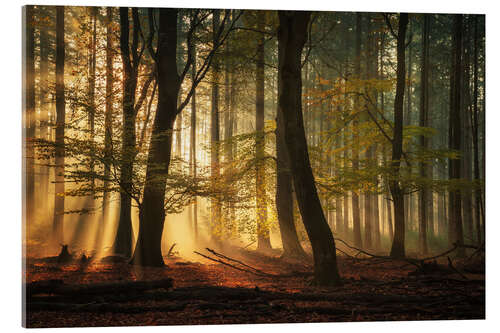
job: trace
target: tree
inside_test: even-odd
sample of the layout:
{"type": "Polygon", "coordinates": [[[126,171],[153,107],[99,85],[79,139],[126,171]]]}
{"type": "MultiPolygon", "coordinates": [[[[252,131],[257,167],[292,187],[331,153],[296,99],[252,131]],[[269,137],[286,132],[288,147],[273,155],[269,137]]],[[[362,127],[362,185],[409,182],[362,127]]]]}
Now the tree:
{"type": "Polygon", "coordinates": [[[284,136],[290,159],[290,163],[293,175],[294,186],[301,216],[312,246],[314,259],[315,281],[321,285],[339,285],[341,282],[337,267],[335,242],[331,231],[325,218],[317,192],[310,162],[304,128],[301,99],[302,95],[301,64],[301,54],[306,40],[308,23],[310,18],[310,12],[293,12],[279,11],[278,46],[278,72],[280,83],[278,95],[278,113],[282,114],[284,122],[284,136]]]}
{"type": "MultiPolygon", "coordinates": [[[[462,15],[453,15],[453,22],[452,51],[452,65],[450,79],[450,97],[449,120],[449,148],[457,151],[461,151],[461,105],[462,73],[463,69],[462,64],[462,15]]],[[[449,213],[450,217],[449,230],[449,243],[452,244],[456,242],[463,243],[462,211],[461,206],[461,193],[459,189],[450,189],[449,194],[449,213]]],[[[449,180],[460,179],[461,173],[461,161],[457,158],[449,158],[449,180]]],[[[461,246],[456,254],[460,256],[465,256],[464,248],[461,246]]]]}
{"type": "MultiPolygon", "coordinates": [[[[265,114],[264,101],[264,86],[265,72],[264,68],[265,60],[265,50],[264,45],[265,41],[264,34],[260,33],[257,42],[256,82],[256,141],[255,143],[256,151],[255,155],[256,159],[256,198],[257,232],[257,250],[263,251],[267,251],[271,249],[269,230],[267,223],[267,208],[265,183],[266,183],[264,166],[265,160],[265,146],[264,123],[265,114]]],[[[264,21],[265,17],[263,13],[259,13],[257,19],[257,30],[264,31],[264,21]]]]}
{"type": "Polygon", "coordinates": [[[109,180],[111,172],[111,165],[110,161],[113,154],[112,148],[113,124],[113,87],[114,81],[113,68],[113,41],[112,37],[113,7],[106,7],[106,60],[105,77],[106,81],[105,100],[105,110],[104,129],[105,133],[104,138],[104,177],[103,188],[102,211],[102,217],[99,230],[97,245],[97,249],[100,250],[101,246],[102,238],[104,231],[104,226],[109,216],[109,199],[110,195],[109,191],[109,180]]]}
{"type": "Polygon", "coordinates": [[[137,85],[138,68],[141,55],[138,50],[139,36],[139,17],[137,8],[132,8],[133,26],[133,32],[132,46],[129,42],[129,9],[126,7],[120,7],[120,51],[123,68],[123,99],[122,103],[123,123],[121,155],[120,176],[121,189],[120,196],[120,212],[117,230],[113,247],[113,252],[127,256],[131,256],[132,238],[131,205],[131,196],[133,184],[132,180],[134,160],[137,153],[136,146],[136,139],[135,124],[136,120],[135,103],[135,96],[137,85]]]}
{"type": "MultiPolygon", "coordinates": [[[[362,247],[361,228],[360,214],[359,195],[356,191],[352,191],[352,216],[353,224],[354,244],[358,247],[362,247]]],[[[361,13],[357,12],[356,15],[356,24],[355,47],[355,55],[354,74],[356,79],[360,79],[361,75],[361,65],[360,61],[361,53],[361,13]]],[[[359,120],[356,114],[352,122],[353,132],[352,164],[352,168],[354,172],[357,172],[359,168],[359,120]]],[[[359,112],[360,108],[360,97],[355,95],[354,106],[355,112],[359,112]]]]}
{"type": "MultiPolygon", "coordinates": [[[[394,132],[392,140],[392,156],[391,163],[393,178],[389,181],[389,185],[393,200],[394,206],[394,236],[390,253],[391,257],[400,258],[405,257],[405,214],[404,191],[400,182],[400,166],[403,153],[403,109],[405,81],[405,39],[408,22],[408,13],[400,13],[399,18],[398,31],[396,36],[397,42],[397,50],[396,91],[394,105],[394,132]]],[[[388,24],[390,25],[389,19],[388,24]]]]}
{"type": "MultiPolygon", "coordinates": [[[[421,84],[420,107],[420,118],[419,125],[426,128],[429,124],[429,82],[428,78],[429,66],[429,38],[430,16],[431,15],[425,14],[423,16],[424,20],[423,24],[422,41],[421,70],[421,84]]],[[[419,230],[419,245],[420,251],[424,254],[428,253],[427,237],[428,215],[428,210],[429,190],[424,186],[419,193],[419,215],[420,219],[419,230]]],[[[419,168],[420,176],[424,178],[429,176],[428,174],[429,166],[423,161],[422,161],[419,168]]],[[[420,135],[420,144],[424,150],[429,148],[429,139],[424,135],[420,135]]]]}
{"type": "Polygon", "coordinates": [[[26,28],[25,35],[26,41],[24,74],[25,72],[24,94],[25,92],[25,117],[24,130],[25,142],[23,163],[25,168],[24,188],[25,208],[25,217],[26,221],[32,221],[34,214],[35,178],[34,160],[35,156],[33,141],[35,137],[35,128],[36,124],[35,117],[35,46],[34,29],[35,23],[34,10],[33,6],[25,6],[25,12],[26,28]]]}
{"type": "MultiPolygon", "coordinates": [[[[219,74],[220,68],[217,56],[216,56],[213,62],[212,68],[211,105],[210,140],[211,173],[214,189],[215,191],[216,183],[220,178],[220,159],[219,155],[220,128],[219,105],[219,74]]],[[[214,198],[211,203],[211,218],[212,232],[215,239],[219,239],[221,231],[220,229],[222,224],[221,218],[222,213],[221,208],[221,203],[218,198],[214,198]]],[[[212,26],[213,38],[213,43],[215,44],[220,23],[220,12],[216,9],[213,14],[212,26]]]]}
{"type": "MultiPolygon", "coordinates": [[[[194,178],[196,178],[197,174],[196,142],[197,130],[197,125],[196,98],[196,89],[194,89],[191,99],[191,108],[190,131],[190,159],[191,173],[194,178]]],[[[194,235],[196,242],[198,239],[198,200],[195,196],[193,203],[193,223],[194,235]]],[[[196,55],[196,46],[193,41],[191,48],[192,48],[191,52],[193,56],[192,73],[193,79],[196,75],[197,70],[196,55]]]]}
{"type": "Polygon", "coordinates": [[[177,100],[181,81],[177,71],[177,9],[165,9],[161,8],[159,16],[158,46],[157,55],[158,85],[158,104],[154,120],[147,165],[146,178],[142,203],[139,208],[139,216],[140,222],[138,238],[131,263],[143,266],[164,266],[161,250],[161,240],[165,216],[164,205],[166,181],[169,169],[172,146],[172,133],[175,120],[178,113],[177,100]]]}
{"type": "Polygon", "coordinates": [[[65,85],[64,81],[65,61],[64,19],[64,6],[56,6],[56,88],[56,136],[55,140],[56,145],[55,150],[55,198],[54,209],[53,232],[55,242],[63,243],[64,239],[63,228],[64,221],[65,189],[64,179],[65,165],[65,149],[64,145],[65,129],[65,85]]]}
{"type": "Polygon", "coordinates": [[[197,86],[205,76],[210,66],[215,53],[225,40],[234,23],[239,17],[235,18],[228,30],[224,33],[224,27],[230,15],[227,10],[221,24],[214,33],[214,42],[198,71],[192,77],[191,86],[183,100],[177,106],[180,87],[194,61],[191,44],[194,30],[203,21],[198,18],[199,11],[195,10],[190,17],[190,28],[187,34],[188,53],[187,60],[181,73],[177,73],[177,23],[178,9],[170,9],[160,8],[159,15],[158,45],[155,58],[157,70],[158,94],[158,103],[154,121],[147,161],[145,182],[142,202],[138,202],[139,206],[139,230],[138,237],[131,263],[135,265],[160,267],[164,265],[161,249],[161,242],[165,217],[165,193],[171,159],[174,121],[179,114],[189,102],[197,86]]]}

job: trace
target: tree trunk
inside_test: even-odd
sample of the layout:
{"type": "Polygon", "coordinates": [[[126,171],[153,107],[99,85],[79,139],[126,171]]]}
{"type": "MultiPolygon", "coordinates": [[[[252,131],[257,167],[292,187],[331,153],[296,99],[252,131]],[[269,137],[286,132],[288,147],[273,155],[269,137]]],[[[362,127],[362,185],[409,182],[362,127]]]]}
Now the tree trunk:
{"type": "Polygon", "coordinates": [[[394,132],[392,146],[392,157],[391,164],[393,176],[389,183],[390,190],[392,195],[394,206],[394,218],[395,222],[394,235],[390,255],[391,257],[400,258],[405,257],[405,211],[404,192],[399,182],[400,172],[400,166],[402,154],[403,142],[403,109],[405,81],[405,39],[408,22],[408,13],[401,13],[399,16],[399,21],[397,37],[397,73],[396,92],[394,106],[394,132]]]}
{"type": "MultiPolygon", "coordinates": [[[[190,140],[190,157],[191,173],[194,178],[198,177],[197,176],[196,139],[197,132],[197,121],[196,117],[197,113],[196,106],[196,89],[194,89],[191,98],[190,140]]],[[[192,218],[195,242],[198,240],[198,200],[195,196],[192,207],[193,211],[192,218]]],[[[192,77],[196,76],[197,67],[196,56],[196,47],[194,43],[191,45],[192,49],[193,58],[192,71],[192,77]]]]}
{"type": "Polygon", "coordinates": [[[120,184],[121,188],[120,197],[120,213],[117,230],[113,247],[114,253],[130,256],[132,248],[132,236],[131,205],[133,165],[137,153],[136,146],[136,138],[135,125],[136,115],[134,107],[135,105],[135,94],[137,85],[138,65],[137,47],[138,39],[139,20],[136,8],[132,9],[133,13],[133,39],[131,49],[129,43],[129,11],[127,7],[120,7],[120,46],[123,69],[123,90],[122,117],[123,125],[121,155],[120,171],[120,184]],[[131,61],[130,54],[131,50],[133,59],[131,61]]]}
{"type": "Polygon", "coordinates": [[[290,159],[291,170],[293,174],[294,186],[300,212],[313,249],[315,273],[315,282],[321,285],[339,285],[341,282],[337,267],[335,241],[325,218],[316,189],[314,178],[310,164],[303,120],[301,99],[302,95],[301,64],[301,53],[306,40],[307,28],[311,12],[293,12],[279,11],[278,46],[278,73],[281,83],[279,91],[279,113],[283,115],[284,125],[284,136],[290,159]]]}
{"type": "MultiPolygon", "coordinates": [[[[457,151],[461,151],[461,114],[460,109],[461,103],[462,62],[462,15],[453,15],[452,54],[452,65],[450,79],[450,83],[451,91],[450,96],[449,131],[449,148],[457,151]]],[[[449,194],[449,246],[456,242],[463,243],[463,235],[461,209],[461,194],[459,189],[450,189],[449,194]]],[[[450,181],[461,179],[461,163],[460,159],[449,159],[449,175],[450,181]]],[[[463,257],[465,254],[464,248],[458,248],[457,256],[463,257]]]]}
{"type": "MultiPolygon", "coordinates": [[[[354,243],[356,247],[362,247],[361,228],[360,213],[359,196],[356,190],[352,192],[352,209],[353,225],[354,243]]],[[[356,27],[355,50],[355,65],[354,63],[355,78],[359,80],[361,73],[360,61],[361,51],[361,13],[357,12],[356,15],[356,27]]],[[[357,116],[355,115],[352,123],[353,129],[353,137],[352,160],[352,167],[354,174],[359,170],[359,136],[358,132],[359,128],[359,121],[357,116]]],[[[354,112],[358,112],[360,109],[360,104],[359,97],[356,95],[354,102],[354,112]]]]}
{"type": "MultiPolygon", "coordinates": [[[[216,187],[220,177],[220,164],[219,151],[220,131],[219,108],[219,62],[216,56],[214,57],[212,69],[212,85],[211,108],[211,125],[210,138],[211,174],[213,187],[216,187]]],[[[215,240],[219,240],[222,233],[221,208],[221,203],[219,199],[216,198],[211,201],[211,228],[212,236],[215,240]]],[[[216,34],[219,28],[220,14],[219,10],[214,10],[213,17],[213,35],[214,43],[215,45],[216,34]]]]}
{"type": "MultiPolygon", "coordinates": [[[[429,91],[428,81],[429,61],[429,37],[430,15],[424,14],[422,41],[421,72],[421,85],[420,108],[420,114],[419,125],[422,127],[429,127],[429,122],[428,115],[429,101],[428,97],[429,91]]],[[[422,254],[428,254],[427,235],[427,228],[428,224],[427,217],[427,201],[432,199],[429,195],[429,190],[424,186],[419,193],[419,215],[420,219],[419,230],[419,249],[422,254]]],[[[428,168],[427,162],[420,162],[420,176],[423,178],[427,178],[430,176],[427,174],[428,168]]],[[[421,147],[426,151],[429,147],[429,139],[422,134],[419,139],[421,147]]]]}
{"type": "Polygon", "coordinates": [[[155,116],[149,150],[143,200],[139,210],[139,217],[140,221],[138,239],[131,262],[132,264],[144,266],[164,266],[161,248],[161,242],[165,217],[164,203],[167,177],[170,163],[172,146],[172,135],[175,119],[178,113],[177,108],[177,102],[180,86],[180,78],[177,72],[177,20],[178,10],[161,8],[159,17],[158,66],[158,104],[155,116]]]}
{"type": "MultiPolygon", "coordinates": [[[[40,103],[40,114],[39,118],[40,134],[40,138],[44,140],[49,140],[48,133],[48,110],[49,102],[47,98],[49,89],[48,78],[49,55],[50,43],[48,30],[47,26],[41,26],[40,29],[40,103]]],[[[50,171],[48,166],[42,165],[44,166],[40,166],[41,179],[40,184],[40,193],[44,194],[49,193],[49,179],[50,171]]],[[[43,199],[41,202],[42,208],[44,212],[48,210],[48,198],[44,195],[43,199]]]]}
{"type": "MultiPolygon", "coordinates": [[[[461,109],[462,115],[461,114],[462,125],[461,123],[463,134],[461,135],[462,145],[462,150],[461,154],[462,158],[462,173],[461,177],[467,181],[472,182],[472,151],[471,144],[472,140],[471,129],[471,122],[472,106],[470,92],[470,54],[471,50],[470,35],[470,24],[467,23],[471,20],[469,19],[466,20],[464,35],[464,46],[462,51],[462,55],[464,60],[464,76],[461,89],[463,98],[461,109]]],[[[474,234],[473,229],[474,227],[472,209],[472,191],[470,187],[462,189],[462,214],[464,225],[466,228],[468,239],[474,239],[474,234]]]]}
{"type": "MultiPolygon", "coordinates": [[[[271,249],[269,230],[267,223],[266,182],[265,167],[265,145],[264,122],[265,115],[264,94],[265,81],[264,74],[265,54],[264,43],[265,41],[264,34],[259,33],[257,45],[256,80],[256,151],[255,155],[256,159],[256,204],[257,226],[257,251],[267,251],[271,249]]],[[[257,30],[264,30],[264,16],[262,12],[257,15],[257,30]]]]}
{"type": "Polygon", "coordinates": [[[64,138],[65,134],[65,93],[64,76],[65,54],[64,27],[64,6],[57,6],[56,9],[56,113],[57,117],[56,124],[56,140],[55,163],[56,167],[55,172],[55,193],[54,216],[53,229],[54,241],[60,243],[64,243],[64,235],[63,231],[64,217],[64,196],[65,186],[64,182],[65,162],[64,138]]]}
{"type": "MultiPolygon", "coordinates": [[[[473,102],[472,122],[473,130],[473,145],[474,157],[473,161],[474,165],[474,180],[479,181],[480,179],[479,157],[478,120],[479,116],[478,103],[478,65],[479,43],[478,22],[478,18],[474,14],[474,60],[473,73],[474,79],[473,102]]],[[[482,201],[482,192],[480,188],[476,189],[474,194],[475,200],[475,218],[476,224],[475,226],[477,241],[480,245],[482,241],[481,224],[481,217],[484,224],[484,213],[482,201]]]]}
{"type": "Polygon", "coordinates": [[[34,213],[35,180],[34,163],[35,154],[33,142],[35,138],[35,128],[36,124],[35,115],[35,47],[34,28],[35,24],[34,11],[34,7],[30,5],[25,7],[25,25],[26,29],[25,34],[25,61],[24,72],[25,76],[24,91],[25,95],[24,144],[24,150],[23,163],[25,168],[24,177],[24,189],[23,193],[25,206],[24,215],[26,223],[33,223],[34,213]]]}
{"type": "Polygon", "coordinates": [[[113,48],[112,31],[113,9],[112,7],[106,7],[106,67],[105,71],[106,85],[105,111],[104,128],[104,177],[103,188],[102,211],[102,216],[98,233],[97,250],[99,251],[102,246],[103,236],[109,213],[109,200],[110,194],[108,190],[109,188],[109,180],[111,173],[112,144],[113,124],[112,120],[113,116],[113,84],[114,80],[113,71],[113,48]]]}
{"type": "MultiPolygon", "coordinates": [[[[293,185],[293,180],[291,170],[290,162],[285,140],[284,117],[278,106],[276,122],[276,171],[277,175],[276,182],[276,203],[277,215],[283,248],[283,257],[304,257],[305,253],[299,241],[294,220],[294,208],[293,185]]],[[[280,91],[281,81],[281,76],[278,74],[278,91],[280,91]]]]}

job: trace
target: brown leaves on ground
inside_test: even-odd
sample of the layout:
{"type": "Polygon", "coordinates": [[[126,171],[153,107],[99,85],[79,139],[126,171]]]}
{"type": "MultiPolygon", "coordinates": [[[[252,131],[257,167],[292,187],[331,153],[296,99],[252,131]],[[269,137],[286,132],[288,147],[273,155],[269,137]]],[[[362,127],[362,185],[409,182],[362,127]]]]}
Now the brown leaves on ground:
{"type": "Polygon", "coordinates": [[[467,273],[462,276],[452,272],[444,273],[436,270],[435,274],[413,274],[415,267],[404,262],[378,259],[357,259],[339,256],[338,265],[344,283],[342,287],[324,288],[311,285],[312,267],[309,263],[283,260],[277,256],[269,256],[250,251],[239,250],[230,256],[267,273],[287,275],[281,278],[254,275],[200,258],[195,262],[173,257],[165,258],[167,266],[163,268],[148,268],[133,266],[123,262],[113,263],[90,262],[62,265],[46,260],[28,258],[26,262],[26,282],[54,279],[60,279],[66,284],[87,284],[118,281],[153,280],[172,278],[174,283],[173,291],[157,290],[142,293],[129,299],[124,294],[122,299],[101,297],[97,301],[73,300],[71,305],[72,311],[48,311],[38,309],[27,314],[27,327],[99,326],[255,323],[349,321],[454,319],[479,319],[485,317],[485,294],[484,275],[467,273]],[[95,311],[96,301],[104,311],[95,311]]]}

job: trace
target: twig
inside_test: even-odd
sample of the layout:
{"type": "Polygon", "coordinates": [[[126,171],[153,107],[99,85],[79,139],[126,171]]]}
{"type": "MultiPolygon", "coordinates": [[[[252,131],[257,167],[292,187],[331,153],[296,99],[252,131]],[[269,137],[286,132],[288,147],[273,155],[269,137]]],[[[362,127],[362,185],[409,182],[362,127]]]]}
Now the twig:
{"type": "Polygon", "coordinates": [[[172,252],[173,249],[176,245],[176,243],[173,243],[169,250],[167,254],[167,257],[169,257],[174,254],[172,252]]]}
{"type": "Polygon", "coordinates": [[[248,248],[250,246],[256,242],[257,241],[254,241],[244,247],[242,248],[244,249],[248,248]]]}
{"type": "Polygon", "coordinates": [[[449,256],[447,256],[448,264],[449,267],[457,273],[463,278],[466,280],[468,280],[468,278],[462,273],[455,268],[449,256]]]}

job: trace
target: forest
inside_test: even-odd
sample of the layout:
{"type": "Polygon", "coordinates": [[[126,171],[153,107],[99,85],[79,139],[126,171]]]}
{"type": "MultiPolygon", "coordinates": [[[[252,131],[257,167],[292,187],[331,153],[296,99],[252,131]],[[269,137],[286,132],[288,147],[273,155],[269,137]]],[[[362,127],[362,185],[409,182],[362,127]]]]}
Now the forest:
{"type": "Polygon", "coordinates": [[[476,14],[438,14],[259,10],[49,6],[24,6],[23,12],[23,326],[32,327],[147,325],[449,319],[485,319],[485,16],[476,14]]]}

